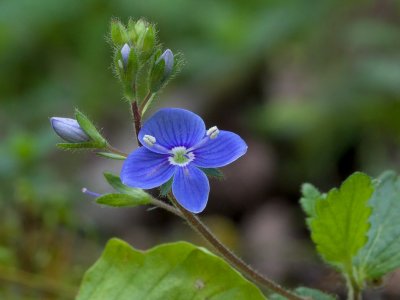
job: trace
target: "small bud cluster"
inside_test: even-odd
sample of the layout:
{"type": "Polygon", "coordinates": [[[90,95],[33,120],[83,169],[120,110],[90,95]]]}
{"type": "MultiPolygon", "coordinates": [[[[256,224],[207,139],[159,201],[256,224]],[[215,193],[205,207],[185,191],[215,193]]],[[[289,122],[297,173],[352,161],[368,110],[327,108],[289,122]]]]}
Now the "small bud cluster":
{"type": "Polygon", "coordinates": [[[144,107],[149,100],[153,99],[152,96],[162,89],[170,78],[178,69],[180,65],[179,61],[170,49],[163,50],[157,39],[155,26],[143,20],[135,21],[131,19],[126,26],[117,20],[112,21],[111,26],[111,39],[114,49],[114,63],[116,72],[123,85],[125,97],[131,102],[137,101],[140,107],[144,107]]]}

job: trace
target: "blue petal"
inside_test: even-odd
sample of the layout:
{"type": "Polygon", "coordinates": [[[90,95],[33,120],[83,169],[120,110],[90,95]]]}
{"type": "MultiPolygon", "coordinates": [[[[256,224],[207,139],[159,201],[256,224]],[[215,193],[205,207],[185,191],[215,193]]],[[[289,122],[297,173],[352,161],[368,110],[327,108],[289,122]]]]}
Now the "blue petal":
{"type": "Polygon", "coordinates": [[[121,173],[121,181],[126,185],[133,187],[147,189],[158,187],[169,180],[173,176],[176,167],[171,165],[168,160],[169,156],[155,153],[143,147],[140,147],[131,153],[124,162],[121,173]]]}
{"type": "Polygon", "coordinates": [[[212,168],[224,166],[234,161],[246,153],[247,149],[247,145],[240,136],[232,132],[226,131],[221,130],[216,138],[209,140],[198,148],[194,150],[195,158],[192,163],[200,167],[212,168]]]}
{"type": "Polygon", "coordinates": [[[149,120],[145,122],[139,134],[139,139],[143,145],[152,151],[158,153],[166,153],[153,146],[150,146],[143,142],[143,137],[146,135],[150,135],[155,137],[158,144],[170,150],[174,147],[182,146],[189,148],[199,142],[205,135],[205,125],[202,119],[197,115],[187,110],[175,108],[167,108],[160,110],[152,116],[149,120]]]}
{"type": "Polygon", "coordinates": [[[185,167],[178,167],[178,168],[174,177],[172,188],[173,193],[179,203],[187,210],[193,213],[198,213],[203,211],[207,203],[210,188],[209,185],[208,179],[204,173],[199,169],[193,165],[189,165],[185,167]]]}

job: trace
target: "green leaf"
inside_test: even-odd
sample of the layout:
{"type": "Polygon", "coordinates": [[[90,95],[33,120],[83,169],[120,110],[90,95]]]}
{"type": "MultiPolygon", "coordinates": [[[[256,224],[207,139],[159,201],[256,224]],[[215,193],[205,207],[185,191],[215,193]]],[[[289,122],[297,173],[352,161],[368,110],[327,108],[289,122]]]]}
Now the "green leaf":
{"type": "Polygon", "coordinates": [[[126,158],[127,157],[118,154],[106,152],[99,152],[95,153],[99,156],[100,156],[111,159],[118,160],[125,160],[126,158]]]}
{"type": "Polygon", "coordinates": [[[368,242],[357,256],[357,266],[361,275],[370,280],[377,279],[389,272],[400,267],[400,178],[393,172],[386,172],[380,176],[377,182],[375,191],[369,203],[373,207],[373,212],[370,218],[371,227],[368,236],[368,242]]]}
{"type": "Polygon", "coordinates": [[[216,168],[200,168],[207,176],[212,177],[218,179],[224,179],[224,175],[220,169],[216,168]]]}
{"type": "Polygon", "coordinates": [[[105,194],[95,199],[96,203],[109,206],[116,207],[132,207],[149,204],[150,202],[148,197],[140,197],[134,196],[127,194],[117,194],[111,193],[113,194],[105,194]]]}
{"type": "Polygon", "coordinates": [[[343,272],[351,274],[353,259],[357,253],[367,243],[367,234],[369,227],[368,219],[371,213],[371,209],[368,205],[368,201],[373,193],[373,186],[371,178],[362,173],[356,172],[343,182],[339,190],[335,188],[330,191],[325,199],[319,198],[315,207],[315,216],[311,218],[310,226],[312,239],[316,245],[318,251],[327,262],[337,267],[343,272]]]}
{"type": "Polygon", "coordinates": [[[102,136],[90,120],[82,113],[77,109],[75,111],[75,117],[77,121],[82,129],[94,142],[100,146],[99,148],[103,148],[107,146],[107,142],[102,136]]]}
{"type": "Polygon", "coordinates": [[[311,184],[309,183],[304,183],[301,189],[303,197],[300,199],[300,203],[304,212],[310,217],[314,217],[315,215],[316,204],[318,200],[318,199],[327,197],[326,196],[326,195],[321,194],[319,190],[311,184]]]}
{"type": "MultiPolygon", "coordinates": [[[[294,291],[298,296],[307,297],[311,297],[312,300],[336,300],[337,298],[331,295],[324,293],[321,291],[304,287],[300,287],[294,290],[294,291]]],[[[287,298],[280,295],[274,294],[273,294],[270,299],[273,300],[286,300],[287,298]]]]}
{"type": "Polygon", "coordinates": [[[120,177],[115,175],[111,173],[106,172],[103,174],[107,182],[117,191],[123,194],[126,194],[132,196],[136,198],[140,201],[146,201],[148,202],[143,204],[148,204],[150,203],[152,198],[150,194],[147,193],[141,189],[137,188],[132,188],[127,186],[122,183],[120,177]]]}
{"type": "Polygon", "coordinates": [[[83,279],[77,300],[100,300],[107,299],[130,300],[185,300],[189,299],[196,300],[204,299],[215,300],[249,300],[260,300],[265,299],[259,289],[243,277],[235,270],[230,267],[225,261],[206,250],[185,242],[180,242],[161,245],[144,252],[133,249],[125,242],[114,238],[109,241],[101,257],[86,273],[83,279]]]}
{"type": "Polygon", "coordinates": [[[160,190],[160,195],[164,197],[167,196],[167,195],[171,190],[172,185],[173,181],[173,177],[170,179],[165,183],[161,185],[160,190]]]}

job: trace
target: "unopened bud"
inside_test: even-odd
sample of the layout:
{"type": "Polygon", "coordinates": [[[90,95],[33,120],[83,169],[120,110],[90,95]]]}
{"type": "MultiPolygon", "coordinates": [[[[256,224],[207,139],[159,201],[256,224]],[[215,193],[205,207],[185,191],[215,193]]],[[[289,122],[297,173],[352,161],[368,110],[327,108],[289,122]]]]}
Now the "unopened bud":
{"type": "Polygon", "coordinates": [[[50,120],[52,126],[57,135],[61,137],[65,141],[73,143],[81,143],[90,141],[89,137],[82,129],[79,124],[75,119],[55,117],[52,117],[50,120]]]}
{"type": "Polygon", "coordinates": [[[208,135],[210,139],[215,139],[219,134],[219,128],[218,130],[217,126],[215,126],[211,127],[211,128],[207,130],[207,137],[208,135]]]}
{"type": "Polygon", "coordinates": [[[164,78],[167,78],[172,72],[174,65],[174,57],[173,53],[170,49],[166,49],[163,54],[158,58],[157,63],[158,63],[162,60],[164,60],[165,65],[164,70],[164,78]]]}
{"type": "Polygon", "coordinates": [[[124,45],[121,50],[121,54],[123,62],[123,66],[126,68],[127,67],[129,55],[131,50],[128,44],[124,44],[124,45]]]}
{"type": "Polygon", "coordinates": [[[147,145],[151,147],[155,145],[154,144],[156,143],[156,138],[154,136],[148,135],[144,135],[143,140],[147,145]]]}

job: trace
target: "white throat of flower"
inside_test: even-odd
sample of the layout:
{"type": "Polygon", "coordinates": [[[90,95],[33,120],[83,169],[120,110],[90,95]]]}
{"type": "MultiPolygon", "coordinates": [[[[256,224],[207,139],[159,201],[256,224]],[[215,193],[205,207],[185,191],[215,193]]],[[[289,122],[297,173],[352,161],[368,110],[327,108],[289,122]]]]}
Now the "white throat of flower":
{"type": "Polygon", "coordinates": [[[180,147],[174,147],[169,153],[173,155],[168,158],[170,164],[182,167],[184,167],[194,160],[195,156],[193,152],[189,152],[187,148],[183,146],[178,146],[180,147]]]}

